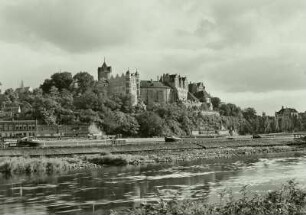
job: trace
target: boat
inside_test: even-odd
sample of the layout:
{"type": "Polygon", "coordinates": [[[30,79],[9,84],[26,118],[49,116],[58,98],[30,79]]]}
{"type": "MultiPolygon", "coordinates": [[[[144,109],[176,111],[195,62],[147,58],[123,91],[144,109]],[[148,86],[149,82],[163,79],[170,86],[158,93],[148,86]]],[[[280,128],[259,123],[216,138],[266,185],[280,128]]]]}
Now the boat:
{"type": "Polygon", "coordinates": [[[257,139],[262,138],[259,134],[253,134],[252,137],[253,139],[257,139]]]}
{"type": "Polygon", "coordinates": [[[36,140],[32,137],[23,137],[25,138],[18,139],[17,142],[16,147],[37,147],[41,145],[41,143],[37,140],[36,140]]]}
{"type": "Polygon", "coordinates": [[[176,142],[181,141],[181,138],[173,136],[166,136],[165,138],[165,142],[176,142]]]}

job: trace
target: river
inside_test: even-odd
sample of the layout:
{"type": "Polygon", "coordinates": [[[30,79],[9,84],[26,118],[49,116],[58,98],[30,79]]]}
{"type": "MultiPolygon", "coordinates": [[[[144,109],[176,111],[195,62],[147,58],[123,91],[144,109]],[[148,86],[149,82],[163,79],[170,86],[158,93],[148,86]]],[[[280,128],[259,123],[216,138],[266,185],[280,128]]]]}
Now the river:
{"type": "Polygon", "coordinates": [[[86,170],[59,175],[45,176],[8,176],[0,175],[0,214],[6,215],[13,214],[106,214],[108,210],[136,206],[144,202],[155,201],[161,197],[168,199],[173,197],[182,198],[206,198],[208,202],[215,202],[219,200],[219,193],[226,189],[231,189],[234,195],[238,195],[242,186],[248,185],[248,189],[258,193],[276,189],[290,179],[294,179],[302,186],[306,187],[306,155],[292,157],[266,158],[251,158],[240,160],[231,159],[210,161],[181,162],[175,165],[170,164],[118,167],[107,167],[96,170],[86,170]]]}

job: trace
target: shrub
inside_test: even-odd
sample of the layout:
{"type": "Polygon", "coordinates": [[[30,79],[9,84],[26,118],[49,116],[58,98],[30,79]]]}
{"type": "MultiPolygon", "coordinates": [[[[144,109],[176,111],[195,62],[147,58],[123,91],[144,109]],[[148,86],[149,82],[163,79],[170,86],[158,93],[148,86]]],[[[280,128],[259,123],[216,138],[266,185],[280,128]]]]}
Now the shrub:
{"type": "Polygon", "coordinates": [[[242,198],[234,199],[231,192],[227,193],[223,192],[220,196],[220,203],[216,204],[208,204],[204,199],[196,200],[185,200],[181,201],[176,198],[168,201],[161,199],[156,203],[152,204],[144,204],[135,209],[124,211],[113,211],[112,214],[151,215],[186,215],[190,214],[199,215],[251,215],[255,214],[270,215],[277,215],[275,214],[284,215],[293,215],[305,214],[306,198],[306,191],[299,188],[295,182],[291,180],[286,183],[282,188],[276,191],[270,192],[261,196],[256,194],[251,195],[245,186],[241,191],[242,198]],[[223,199],[228,194],[228,200],[223,199]]]}

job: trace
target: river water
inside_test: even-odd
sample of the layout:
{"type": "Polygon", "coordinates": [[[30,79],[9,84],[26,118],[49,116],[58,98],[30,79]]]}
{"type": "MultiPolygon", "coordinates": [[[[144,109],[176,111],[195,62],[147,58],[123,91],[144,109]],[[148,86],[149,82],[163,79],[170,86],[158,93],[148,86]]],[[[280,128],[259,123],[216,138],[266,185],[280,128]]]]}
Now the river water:
{"type": "Polygon", "coordinates": [[[106,214],[109,209],[114,209],[137,206],[141,203],[154,201],[162,197],[167,199],[175,196],[179,198],[206,198],[208,202],[215,202],[219,200],[219,193],[226,189],[231,189],[234,195],[238,195],[242,186],[249,185],[248,189],[258,193],[276,189],[290,179],[295,179],[302,187],[306,187],[306,155],[301,156],[276,158],[251,158],[239,160],[232,159],[209,161],[200,161],[172,164],[119,167],[107,167],[96,170],[88,170],[53,176],[16,176],[6,177],[0,174],[0,214],[6,215],[13,214],[106,214]]]}

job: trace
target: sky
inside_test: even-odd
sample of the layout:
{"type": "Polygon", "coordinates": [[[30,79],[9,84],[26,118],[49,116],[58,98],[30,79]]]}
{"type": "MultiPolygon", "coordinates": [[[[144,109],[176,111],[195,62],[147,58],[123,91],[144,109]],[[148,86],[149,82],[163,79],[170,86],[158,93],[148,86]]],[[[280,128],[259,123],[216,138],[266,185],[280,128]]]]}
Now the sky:
{"type": "Polygon", "coordinates": [[[0,0],[0,80],[3,89],[19,87],[22,80],[26,86],[37,87],[55,72],[68,71],[73,74],[85,70],[97,78],[97,67],[101,65],[105,56],[107,64],[112,66],[114,74],[138,70],[142,80],[155,79],[165,73],[176,73],[186,77],[192,82],[204,82],[207,90],[212,96],[220,97],[222,101],[237,104],[243,108],[254,107],[259,115],[263,112],[272,115],[283,106],[295,108],[303,113],[306,109],[306,0],[300,0],[154,0],[50,0],[46,1],[36,0],[0,0]]]}

